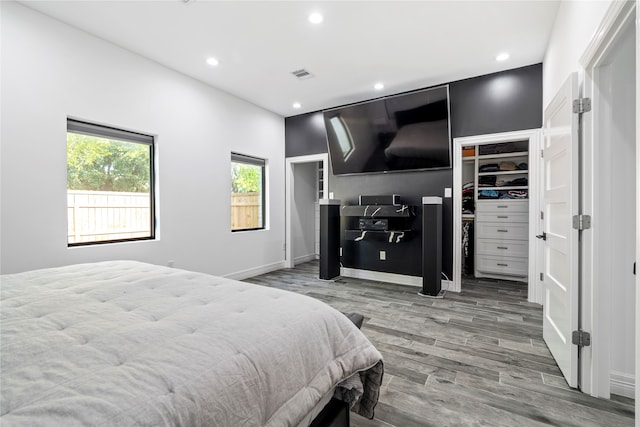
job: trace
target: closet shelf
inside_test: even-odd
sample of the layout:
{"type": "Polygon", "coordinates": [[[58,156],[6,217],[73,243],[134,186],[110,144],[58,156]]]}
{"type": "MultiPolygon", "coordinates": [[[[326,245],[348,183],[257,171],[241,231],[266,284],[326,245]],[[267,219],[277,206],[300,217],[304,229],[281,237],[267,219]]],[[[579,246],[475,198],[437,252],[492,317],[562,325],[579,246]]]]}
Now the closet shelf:
{"type": "Polygon", "coordinates": [[[511,171],[505,171],[485,172],[478,172],[478,176],[499,175],[505,175],[524,174],[528,174],[528,170],[515,170],[511,171]]]}
{"type": "Polygon", "coordinates": [[[488,187],[480,186],[482,187],[478,187],[478,191],[487,190],[527,190],[529,186],[500,186],[488,187]]]}
{"type": "Polygon", "coordinates": [[[521,152],[515,152],[505,153],[493,154],[479,155],[477,156],[478,160],[495,159],[503,158],[516,157],[527,157],[527,159],[529,155],[528,151],[525,151],[521,152]]]}

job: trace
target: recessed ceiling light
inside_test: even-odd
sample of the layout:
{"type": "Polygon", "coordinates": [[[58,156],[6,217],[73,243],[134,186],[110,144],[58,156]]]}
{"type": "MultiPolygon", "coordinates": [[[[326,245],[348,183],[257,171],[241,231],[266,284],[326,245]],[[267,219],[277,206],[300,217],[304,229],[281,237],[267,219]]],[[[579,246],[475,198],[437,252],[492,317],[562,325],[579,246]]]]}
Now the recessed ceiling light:
{"type": "Polygon", "coordinates": [[[384,88],[384,84],[381,82],[379,82],[374,85],[374,89],[378,90],[382,90],[384,88]]]}
{"type": "Polygon", "coordinates": [[[501,53],[497,55],[496,58],[497,61],[504,61],[506,60],[511,56],[507,53],[501,53]]]}
{"type": "Polygon", "coordinates": [[[311,14],[310,14],[308,19],[310,20],[308,21],[314,24],[318,24],[322,22],[323,20],[323,16],[319,13],[315,12],[311,14]]]}
{"type": "Polygon", "coordinates": [[[301,104],[298,102],[294,102],[293,105],[292,105],[294,109],[299,109],[301,108],[301,104]]]}
{"type": "Polygon", "coordinates": [[[212,66],[215,66],[219,65],[219,61],[215,58],[211,57],[206,60],[206,63],[212,66]]]}

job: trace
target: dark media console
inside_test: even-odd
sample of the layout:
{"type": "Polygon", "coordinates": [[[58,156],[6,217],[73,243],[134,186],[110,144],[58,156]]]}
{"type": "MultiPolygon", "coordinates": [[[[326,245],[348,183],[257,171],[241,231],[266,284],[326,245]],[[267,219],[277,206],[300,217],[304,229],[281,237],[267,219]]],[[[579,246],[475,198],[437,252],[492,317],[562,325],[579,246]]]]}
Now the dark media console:
{"type": "Polygon", "coordinates": [[[386,241],[390,243],[399,243],[409,239],[412,235],[411,222],[415,216],[414,206],[401,205],[399,195],[394,194],[387,196],[366,196],[362,194],[359,198],[360,204],[343,206],[341,210],[341,216],[345,218],[344,224],[345,228],[344,238],[356,242],[367,241],[386,241]]]}
{"type": "MultiPolygon", "coordinates": [[[[370,204],[348,205],[341,207],[343,245],[349,251],[343,255],[352,258],[366,259],[373,270],[383,271],[390,263],[398,263],[396,244],[402,244],[420,233],[416,231],[417,225],[412,222],[418,215],[417,207],[402,204],[399,195],[361,196],[358,200],[370,204]],[[395,204],[373,204],[377,202],[397,203],[395,204]]],[[[429,297],[441,298],[443,294],[441,289],[442,271],[442,225],[443,221],[441,197],[423,197],[421,209],[422,215],[421,252],[421,258],[416,254],[415,261],[419,266],[422,277],[422,286],[421,295],[429,297]]]]}
{"type": "Polygon", "coordinates": [[[359,230],[370,230],[389,231],[389,223],[388,219],[359,218],[359,230]]]}

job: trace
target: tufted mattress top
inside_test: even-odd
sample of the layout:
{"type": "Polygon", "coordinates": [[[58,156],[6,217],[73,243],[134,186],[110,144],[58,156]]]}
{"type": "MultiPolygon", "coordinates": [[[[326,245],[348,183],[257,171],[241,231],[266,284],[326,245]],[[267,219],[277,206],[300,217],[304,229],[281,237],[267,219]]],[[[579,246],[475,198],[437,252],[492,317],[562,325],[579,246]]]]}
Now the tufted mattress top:
{"type": "Polygon", "coordinates": [[[319,301],[302,295],[204,274],[130,261],[113,261],[52,268],[2,276],[0,306],[1,380],[0,423],[4,426],[164,426],[295,426],[329,392],[344,379],[359,371],[364,381],[366,405],[356,404],[356,409],[370,418],[377,398],[382,372],[382,357],[362,333],[342,314],[319,301]]]}

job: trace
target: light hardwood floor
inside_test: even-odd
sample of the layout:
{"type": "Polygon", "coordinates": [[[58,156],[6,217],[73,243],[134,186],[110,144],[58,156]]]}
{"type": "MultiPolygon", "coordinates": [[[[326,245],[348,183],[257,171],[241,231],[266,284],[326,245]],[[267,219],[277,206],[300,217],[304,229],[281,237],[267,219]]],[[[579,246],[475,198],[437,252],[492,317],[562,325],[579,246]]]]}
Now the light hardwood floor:
{"type": "Polygon", "coordinates": [[[385,370],[383,385],[373,421],[351,414],[351,425],[357,427],[382,426],[411,427],[416,426],[580,426],[632,426],[634,422],[633,400],[621,397],[606,400],[593,398],[568,387],[542,339],[542,306],[526,302],[527,284],[505,281],[464,279],[462,293],[447,293],[444,299],[427,299],[417,295],[418,288],[359,279],[341,278],[336,281],[322,281],[318,279],[318,263],[314,261],[248,279],[252,283],[289,290],[319,299],[343,312],[357,312],[365,316],[363,331],[384,356],[385,370]]]}

